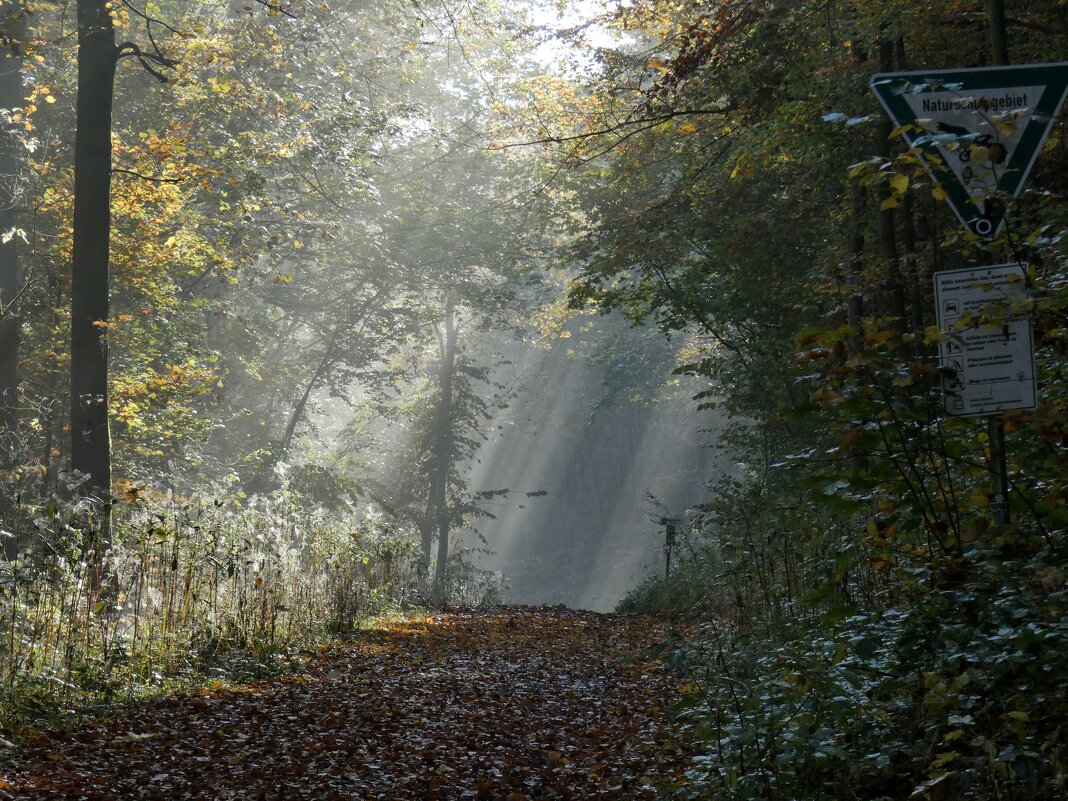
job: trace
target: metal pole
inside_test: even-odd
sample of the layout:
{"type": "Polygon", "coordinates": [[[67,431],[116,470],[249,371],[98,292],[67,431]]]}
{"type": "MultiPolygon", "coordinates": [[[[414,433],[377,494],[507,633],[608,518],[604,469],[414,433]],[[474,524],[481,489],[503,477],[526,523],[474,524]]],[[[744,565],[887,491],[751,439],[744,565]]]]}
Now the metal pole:
{"type": "Polygon", "coordinates": [[[993,491],[989,506],[999,526],[1010,524],[1008,471],[1005,444],[1005,433],[1003,424],[998,416],[992,416],[987,419],[987,425],[990,448],[990,461],[989,466],[992,477],[992,483],[993,491]]]}
{"type": "Polygon", "coordinates": [[[671,546],[665,546],[664,550],[665,556],[665,581],[669,580],[670,573],[671,553],[671,546]]]}

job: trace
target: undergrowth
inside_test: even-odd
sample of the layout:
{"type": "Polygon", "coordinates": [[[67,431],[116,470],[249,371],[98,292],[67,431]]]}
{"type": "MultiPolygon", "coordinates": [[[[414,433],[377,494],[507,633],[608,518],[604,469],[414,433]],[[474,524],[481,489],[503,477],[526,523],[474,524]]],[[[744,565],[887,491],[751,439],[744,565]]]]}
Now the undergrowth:
{"type": "MultiPolygon", "coordinates": [[[[624,611],[653,611],[707,621],[698,636],[664,643],[664,654],[685,679],[676,721],[698,756],[685,784],[671,798],[743,801],[957,801],[1054,801],[1068,796],[1068,688],[1062,678],[1068,655],[1068,513],[1063,453],[1063,384],[1046,385],[1047,406],[1037,413],[1006,412],[998,422],[1006,428],[1012,521],[1002,524],[991,507],[988,430],[974,419],[944,419],[938,363],[917,347],[911,359],[874,327],[865,330],[865,351],[846,358],[846,329],[806,332],[801,339],[814,403],[792,412],[810,434],[807,447],[766,461],[764,471],[721,485],[706,506],[692,514],[671,579],[649,578],[623,601],[624,611]]],[[[1062,354],[1042,354],[1049,364],[1061,366],[1062,354]]]]}
{"type": "MultiPolygon", "coordinates": [[[[371,515],[353,517],[313,510],[284,497],[254,497],[242,506],[216,499],[138,501],[113,509],[111,547],[103,548],[92,504],[49,501],[36,505],[21,504],[14,510],[12,531],[4,531],[10,558],[0,561],[0,733],[16,738],[26,727],[60,723],[99,705],[211,682],[251,680],[285,670],[326,639],[349,634],[376,617],[420,607],[428,601],[415,536],[393,522],[371,515]]],[[[500,596],[500,577],[460,564],[450,565],[450,601],[471,604],[500,596]]]]}

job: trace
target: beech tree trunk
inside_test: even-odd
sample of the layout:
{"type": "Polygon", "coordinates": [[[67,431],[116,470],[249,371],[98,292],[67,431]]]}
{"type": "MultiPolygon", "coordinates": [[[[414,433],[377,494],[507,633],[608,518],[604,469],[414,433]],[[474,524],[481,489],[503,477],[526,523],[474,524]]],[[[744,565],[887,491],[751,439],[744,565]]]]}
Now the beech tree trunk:
{"type": "Polygon", "coordinates": [[[435,425],[435,451],[432,469],[430,498],[431,526],[436,526],[438,539],[437,558],[433,589],[434,601],[441,602],[445,601],[450,522],[450,512],[448,506],[448,478],[453,456],[453,388],[458,330],[453,302],[449,300],[446,305],[443,330],[439,332],[439,348],[441,355],[439,378],[439,397],[435,425]]]}
{"type": "Polygon", "coordinates": [[[111,456],[108,411],[108,355],[111,146],[113,87],[118,53],[107,0],[78,0],[78,93],[76,115],[75,172],[71,306],[71,468],[89,477],[82,492],[100,499],[104,512],[101,516],[103,546],[108,544],[107,504],[111,487],[111,456]]]}
{"type": "MultiPolygon", "coordinates": [[[[885,285],[888,295],[888,311],[893,320],[892,326],[896,334],[895,345],[900,353],[904,348],[903,336],[907,333],[908,326],[905,296],[900,272],[900,260],[896,235],[895,213],[891,207],[879,210],[878,223],[879,252],[884,264],[885,274],[885,285]]],[[[880,116],[877,128],[879,155],[889,160],[891,155],[890,135],[892,131],[892,122],[886,114],[880,116]]],[[[880,44],[880,68],[885,71],[893,70],[894,43],[884,39],[880,44]]],[[[886,200],[890,195],[890,190],[884,186],[879,193],[880,202],[886,200]]]]}
{"type": "MultiPolygon", "coordinates": [[[[22,281],[18,237],[12,236],[7,243],[0,242],[0,438],[5,434],[13,436],[17,421],[16,413],[21,320],[18,313],[16,300],[22,281]]],[[[24,86],[22,76],[22,40],[25,27],[21,8],[4,6],[0,10],[0,30],[7,45],[0,53],[0,109],[20,109],[23,105],[24,86]]],[[[0,143],[0,233],[8,232],[18,224],[21,201],[20,176],[24,162],[24,149],[14,131],[4,131],[0,143]]],[[[5,442],[1,438],[0,467],[11,467],[13,442],[5,442]]]]}
{"type": "MultiPolygon", "coordinates": [[[[6,243],[0,242],[0,468],[10,470],[18,463],[18,400],[20,333],[22,321],[18,310],[17,297],[23,280],[17,236],[12,236],[6,243]]],[[[24,103],[24,83],[22,77],[22,43],[25,27],[23,11],[20,7],[8,5],[0,7],[0,32],[6,45],[0,53],[0,109],[21,109],[24,103]]],[[[3,131],[0,135],[0,233],[5,233],[17,226],[22,203],[21,178],[25,151],[15,131],[3,131]]],[[[0,525],[9,531],[14,499],[0,492],[0,525]]],[[[18,542],[13,536],[4,540],[3,554],[10,562],[17,557],[18,542]]]]}
{"type": "Polygon", "coordinates": [[[849,273],[847,277],[849,295],[847,299],[847,323],[853,331],[850,344],[854,352],[859,352],[862,346],[862,321],[864,313],[864,289],[862,284],[864,265],[865,237],[865,216],[867,208],[867,189],[859,185],[853,188],[852,203],[852,228],[848,242],[849,264],[849,273]]]}

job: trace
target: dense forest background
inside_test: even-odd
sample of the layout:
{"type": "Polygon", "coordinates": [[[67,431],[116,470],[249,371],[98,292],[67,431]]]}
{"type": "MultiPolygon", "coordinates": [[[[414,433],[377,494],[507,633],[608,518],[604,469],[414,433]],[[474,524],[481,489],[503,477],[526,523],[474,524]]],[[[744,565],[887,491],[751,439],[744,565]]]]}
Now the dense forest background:
{"type": "MultiPolygon", "coordinates": [[[[6,0],[0,4],[0,230],[0,583],[0,676],[7,731],[85,700],[159,689],[215,672],[258,674],[293,648],[406,604],[529,601],[630,609],[717,620],[698,637],[665,644],[665,657],[687,677],[677,725],[707,756],[674,793],[687,798],[1058,798],[1065,781],[1066,535],[1068,138],[1059,118],[996,238],[968,234],[867,88],[875,72],[1063,61],[1068,53],[1068,6],[1058,0],[621,2],[560,4],[151,0],[6,0]],[[944,416],[931,277],[936,270],[1004,262],[1027,264],[1027,299],[988,306],[972,324],[998,329],[1011,314],[1032,319],[1040,390],[1039,406],[986,420],[944,416]],[[992,470],[1004,435],[1010,520],[992,512],[992,470]],[[660,517],[681,517],[673,576],[662,579],[660,517]],[[89,83],[115,102],[110,123],[83,109],[89,83]],[[85,200],[91,166],[111,200],[85,200]]],[[[967,137],[946,146],[981,158],[967,137]]]]}

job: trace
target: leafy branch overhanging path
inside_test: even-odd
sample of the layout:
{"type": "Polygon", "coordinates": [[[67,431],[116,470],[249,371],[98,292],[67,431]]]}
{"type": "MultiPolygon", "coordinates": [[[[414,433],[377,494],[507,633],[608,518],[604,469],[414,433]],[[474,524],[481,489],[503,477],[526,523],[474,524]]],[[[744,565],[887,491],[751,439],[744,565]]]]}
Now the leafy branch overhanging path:
{"type": "Polygon", "coordinates": [[[155,701],[120,712],[59,738],[42,735],[30,741],[13,774],[0,774],[0,799],[385,799],[532,801],[563,799],[634,799],[655,797],[654,787],[677,783],[688,764],[680,750],[660,738],[664,701],[671,696],[672,679],[647,655],[663,633],[650,619],[552,609],[454,611],[388,626],[325,649],[298,674],[253,685],[155,701]]]}

